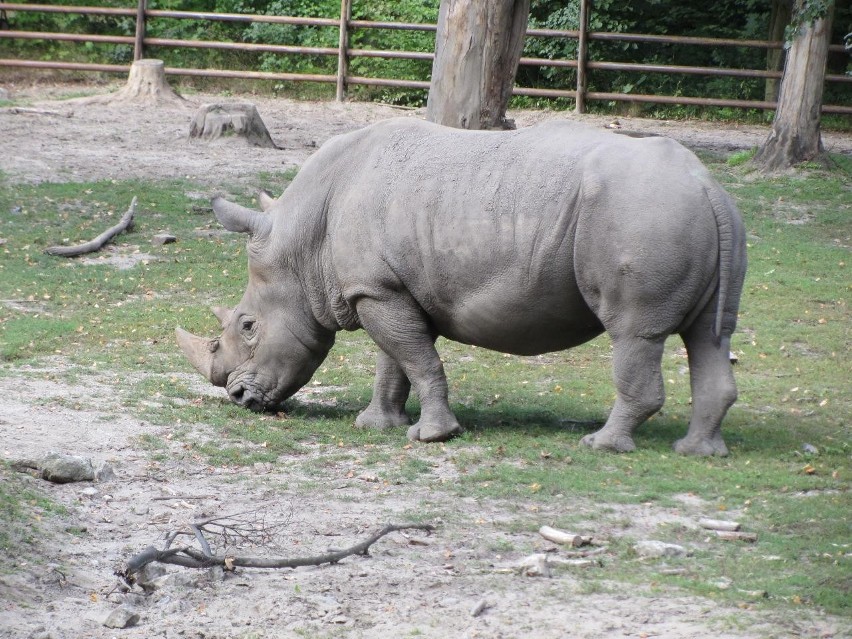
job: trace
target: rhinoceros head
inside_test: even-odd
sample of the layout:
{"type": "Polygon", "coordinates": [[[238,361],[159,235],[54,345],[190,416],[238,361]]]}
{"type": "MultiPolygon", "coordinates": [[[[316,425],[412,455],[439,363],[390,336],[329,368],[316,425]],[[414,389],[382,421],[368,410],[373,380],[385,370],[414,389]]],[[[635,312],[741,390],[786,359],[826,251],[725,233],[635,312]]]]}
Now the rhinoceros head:
{"type": "MultiPolygon", "coordinates": [[[[274,409],[308,382],[327,354],[333,342],[333,334],[321,327],[314,318],[299,279],[287,262],[276,255],[270,236],[272,232],[272,218],[263,213],[246,208],[216,197],[212,204],[217,218],[228,230],[249,233],[249,282],[241,301],[234,309],[213,308],[222,328],[221,336],[211,339],[198,337],[180,328],[176,330],[178,344],[195,369],[216,386],[225,387],[232,402],[256,411],[274,409]]],[[[267,197],[261,197],[265,209],[275,204],[267,197]]]]}

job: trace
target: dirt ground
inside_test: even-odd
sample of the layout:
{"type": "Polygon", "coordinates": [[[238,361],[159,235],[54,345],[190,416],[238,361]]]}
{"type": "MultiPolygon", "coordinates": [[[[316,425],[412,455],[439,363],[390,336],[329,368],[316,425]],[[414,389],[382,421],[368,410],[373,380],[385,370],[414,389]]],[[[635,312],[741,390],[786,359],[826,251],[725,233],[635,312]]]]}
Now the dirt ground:
{"type": "MultiPolygon", "coordinates": [[[[691,638],[842,637],[852,634],[847,620],[813,614],[729,607],[711,599],[676,594],[649,584],[619,584],[616,564],[606,560],[603,567],[557,569],[552,577],[528,577],[504,568],[533,552],[564,553],[536,535],[519,530],[518,521],[546,524],[565,509],[593,514],[597,506],[567,495],[541,506],[468,498],[450,504],[441,487],[457,473],[448,456],[430,456],[431,470],[416,480],[387,485],[350,460],[324,461],[327,449],[297,456],[282,456],[277,464],[243,469],[215,467],[186,453],[171,427],[154,426],[117,410],[100,410],[92,406],[121,406],[122,388],[133,381],[105,375],[71,384],[58,381],[66,363],[59,357],[39,369],[22,369],[20,376],[0,377],[0,455],[7,460],[39,458],[53,452],[81,455],[112,465],[116,477],[105,482],[57,485],[23,476],[69,510],[67,515],[41,522],[48,531],[37,557],[19,557],[17,566],[0,569],[0,637],[33,639],[187,637],[370,637],[592,638],[633,637],[691,638]],[[354,544],[387,522],[401,523],[412,512],[435,513],[436,534],[394,534],[376,543],[369,557],[351,557],[335,565],[282,571],[240,570],[223,576],[171,567],[172,578],[150,595],[116,592],[114,572],[128,557],[194,519],[257,509],[289,524],[277,543],[282,555],[309,555],[354,544]],[[119,604],[130,605],[141,617],[137,625],[120,631],[101,624],[119,604]],[[612,581],[589,589],[584,570],[611,570],[612,581]],[[167,443],[156,459],[139,442],[145,434],[167,443]]],[[[251,149],[187,141],[189,121],[197,105],[222,98],[193,94],[186,105],[162,107],[96,105],[58,99],[79,88],[4,86],[38,113],[0,110],[0,168],[10,182],[189,177],[212,187],[251,181],[256,173],[298,166],[328,137],[390,116],[419,117],[421,112],[369,104],[316,103],[251,97],[281,150],[251,149]]],[[[613,505],[614,515],[594,521],[595,535],[653,538],[664,521],[691,527],[713,507],[692,496],[681,495],[677,507],[613,505]]],[[[618,118],[624,129],[668,135],[691,147],[722,152],[751,148],[765,140],[767,128],[618,118]]],[[[824,143],[833,150],[852,154],[852,136],[828,133],[824,143]]],[[[550,112],[511,113],[520,126],[567,114],[550,112]]],[[[203,440],[217,435],[201,427],[191,437],[203,440]]],[[[611,119],[583,116],[593,126],[605,126],[611,119]]],[[[219,392],[197,381],[199,395],[219,392]]]]}

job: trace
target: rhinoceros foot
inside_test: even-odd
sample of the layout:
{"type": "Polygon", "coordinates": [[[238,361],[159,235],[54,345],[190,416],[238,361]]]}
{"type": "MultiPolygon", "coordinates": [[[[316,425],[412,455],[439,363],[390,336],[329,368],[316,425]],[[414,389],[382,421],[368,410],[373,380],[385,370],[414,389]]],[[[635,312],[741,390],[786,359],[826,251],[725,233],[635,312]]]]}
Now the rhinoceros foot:
{"type": "Polygon", "coordinates": [[[447,422],[429,422],[421,420],[409,428],[407,433],[408,439],[412,441],[431,442],[439,442],[448,440],[457,435],[461,432],[461,428],[457,421],[447,422]]]}
{"type": "Polygon", "coordinates": [[[729,452],[720,434],[710,438],[691,437],[688,435],[681,439],[676,441],[673,447],[676,452],[683,455],[706,456],[727,456],[729,452]]]}
{"type": "Polygon", "coordinates": [[[608,431],[606,427],[594,433],[587,435],[581,439],[581,443],[594,449],[607,450],[622,453],[635,451],[636,446],[631,436],[621,433],[615,433],[608,431]]]}
{"type": "Polygon", "coordinates": [[[384,411],[371,405],[369,406],[357,416],[355,423],[357,427],[383,430],[401,426],[407,426],[411,424],[411,418],[403,411],[399,412],[393,411],[384,411]]]}

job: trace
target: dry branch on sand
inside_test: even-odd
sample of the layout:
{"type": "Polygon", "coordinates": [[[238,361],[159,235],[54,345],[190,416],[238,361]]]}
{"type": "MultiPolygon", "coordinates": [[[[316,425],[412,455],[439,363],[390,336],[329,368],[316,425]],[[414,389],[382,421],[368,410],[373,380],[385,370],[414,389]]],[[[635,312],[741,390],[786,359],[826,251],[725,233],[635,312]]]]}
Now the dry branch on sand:
{"type": "Polygon", "coordinates": [[[336,563],[349,556],[356,555],[366,555],[373,544],[389,533],[406,530],[419,530],[431,533],[435,527],[428,524],[389,524],[366,539],[348,548],[308,557],[257,557],[232,554],[217,554],[212,551],[204,533],[227,540],[237,538],[246,541],[268,543],[270,531],[267,527],[254,528],[240,517],[248,513],[215,518],[192,524],[189,530],[174,532],[167,536],[164,550],[151,546],[130,558],[116,575],[130,585],[134,584],[137,575],[145,566],[155,562],[193,568],[207,568],[218,566],[231,570],[240,567],[271,569],[292,568],[336,563]],[[194,536],[200,549],[189,546],[170,548],[171,543],[180,535],[194,536]]]}
{"type": "Polygon", "coordinates": [[[124,231],[132,227],[133,221],[133,217],[135,213],[137,204],[137,197],[134,196],[128,209],[117,224],[102,233],[95,238],[85,243],[74,246],[53,246],[46,248],[44,252],[49,255],[68,257],[73,257],[97,251],[110,241],[114,237],[124,231]]]}

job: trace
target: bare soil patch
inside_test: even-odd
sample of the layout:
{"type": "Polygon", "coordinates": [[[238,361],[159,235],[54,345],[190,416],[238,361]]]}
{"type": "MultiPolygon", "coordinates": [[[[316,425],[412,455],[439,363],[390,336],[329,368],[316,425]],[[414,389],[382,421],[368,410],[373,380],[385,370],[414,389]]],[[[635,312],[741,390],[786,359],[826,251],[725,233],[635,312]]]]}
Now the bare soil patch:
{"type": "MultiPolygon", "coordinates": [[[[153,426],[120,409],[124,380],[107,374],[63,382],[66,363],[58,357],[44,370],[21,369],[19,375],[0,377],[0,455],[6,460],[37,458],[53,452],[81,455],[112,464],[117,477],[105,483],[55,485],[25,476],[25,480],[67,508],[67,515],[42,521],[45,536],[37,541],[37,553],[0,567],[0,637],[69,639],[73,637],[367,637],[374,639],[407,637],[670,637],[841,637],[852,631],[845,619],[729,608],[710,599],[683,595],[657,584],[622,584],[616,562],[605,559],[601,567],[557,570],[552,578],[530,577],[498,570],[533,552],[562,552],[518,523],[546,524],[563,511],[587,512],[598,536],[649,538],[663,521],[692,528],[709,507],[699,499],[684,495],[676,507],[609,505],[612,513],[600,518],[597,505],[561,495],[544,505],[447,496],[446,486],[458,473],[449,456],[430,456],[431,470],[413,481],[382,482],[322,445],[251,468],[216,467],[188,452],[173,434],[178,426],[153,426]],[[369,557],[352,557],[336,565],[283,571],[240,570],[222,575],[170,568],[179,577],[151,595],[115,592],[113,570],[164,533],[198,517],[255,510],[289,523],[277,549],[283,555],[309,555],[354,544],[388,522],[400,523],[420,512],[439,527],[434,536],[395,534],[377,543],[369,557]],[[137,627],[113,631],[101,623],[121,603],[134,607],[142,617],[137,627]],[[606,571],[612,578],[602,587],[589,589],[583,570],[606,571]],[[164,443],[157,455],[143,445],[143,435],[164,443]]],[[[390,116],[418,117],[421,113],[365,103],[319,103],[251,97],[280,149],[235,149],[226,143],[209,144],[188,141],[189,122],[197,106],[222,96],[191,95],[187,105],[151,107],[58,101],[69,86],[48,89],[11,87],[13,95],[31,99],[34,106],[70,116],[0,112],[0,170],[13,182],[188,178],[214,186],[250,182],[262,171],[279,171],[299,165],[327,138],[390,116]]],[[[721,127],[704,123],[671,123],[619,118],[624,129],[669,135],[692,147],[721,152],[749,148],[762,142],[767,132],[763,127],[721,127]]],[[[852,153],[852,135],[827,134],[825,143],[834,150],[852,153]]],[[[547,112],[512,113],[519,126],[567,114],[547,112]]],[[[213,429],[198,428],[188,436],[202,441],[217,438],[213,429]]],[[[402,449],[403,432],[393,454],[418,456],[418,446],[402,449]]],[[[321,401],[313,388],[299,394],[300,401],[321,401]]],[[[587,117],[581,119],[603,127],[612,119],[587,117]]],[[[199,395],[220,392],[199,383],[199,395]]]]}

